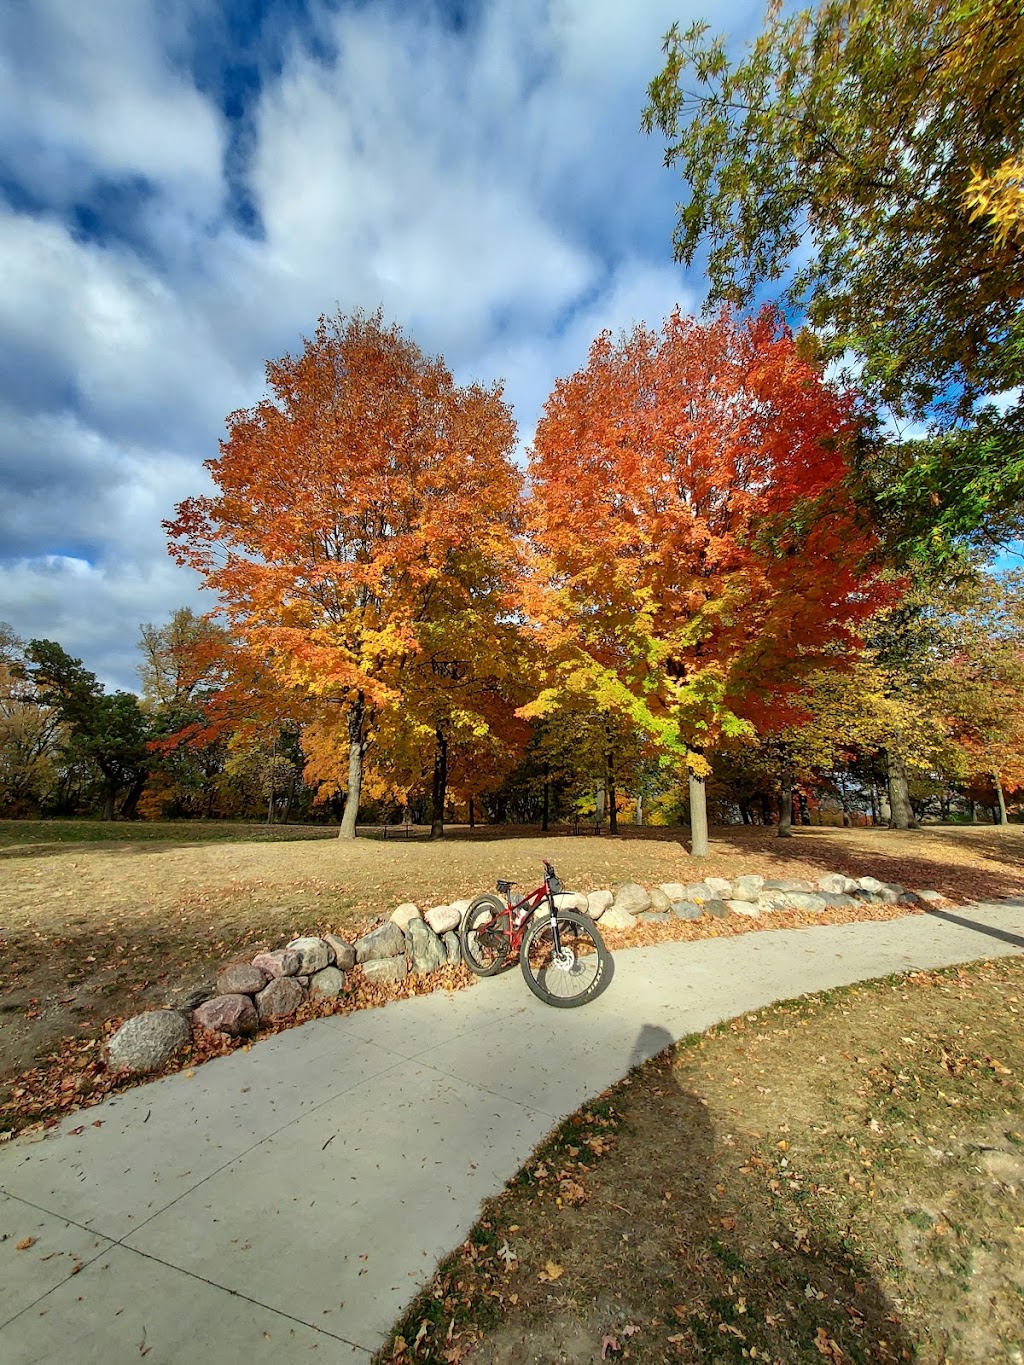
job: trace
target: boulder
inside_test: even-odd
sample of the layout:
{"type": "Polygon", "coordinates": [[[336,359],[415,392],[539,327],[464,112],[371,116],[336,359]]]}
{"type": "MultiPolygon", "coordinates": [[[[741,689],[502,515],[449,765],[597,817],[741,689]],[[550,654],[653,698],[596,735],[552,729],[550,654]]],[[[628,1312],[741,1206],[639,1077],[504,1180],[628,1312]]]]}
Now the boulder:
{"type": "Polygon", "coordinates": [[[555,904],[559,910],[570,910],[584,914],[588,913],[589,906],[588,897],[582,893],[562,892],[555,895],[555,904]]]}
{"type": "Polygon", "coordinates": [[[687,884],[681,887],[682,894],[678,899],[701,902],[714,898],[714,893],[705,882],[687,884]]]}
{"type": "Polygon", "coordinates": [[[459,965],[462,960],[462,956],[461,947],[458,935],[454,931],[450,930],[443,934],[442,941],[444,944],[447,956],[447,960],[450,965],[459,965]]]}
{"type": "Polygon", "coordinates": [[[755,902],[736,898],[732,898],[725,901],[725,905],[731,913],[753,918],[759,917],[760,913],[758,906],[755,902]]]}
{"type": "Polygon", "coordinates": [[[408,971],[406,959],[404,955],[400,957],[391,957],[368,959],[362,965],[362,970],[369,981],[385,984],[396,984],[405,981],[408,971]]]}
{"type": "Polygon", "coordinates": [[[932,904],[943,902],[946,898],[940,893],[932,889],[918,889],[915,896],[921,901],[932,904]]]}
{"type": "Polygon", "coordinates": [[[222,969],[216,979],[216,994],[221,995],[239,994],[254,995],[264,988],[270,978],[261,968],[248,964],[232,964],[222,969]]]}
{"type": "Polygon", "coordinates": [[[716,897],[704,902],[703,909],[704,913],[716,918],[725,918],[730,913],[724,900],[716,897]]]}
{"type": "Polygon", "coordinates": [[[429,972],[444,965],[447,960],[447,953],[438,935],[421,919],[413,919],[408,922],[406,932],[407,948],[412,970],[421,973],[429,972]]]}
{"type": "Polygon", "coordinates": [[[293,1016],[305,999],[305,993],[297,981],[289,976],[273,979],[256,998],[255,1002],[260,1020],[264,1022],[269,1022],[293,1016]]]}
{"type": "Polygon", "coordinates": [[[310,980],[310,993],[330,998],[335,998],[343,992],[345,979],[343,972],[334,966],[328,966],[315,973],[310,980]]]}
{"type": "Polygon", "coordinates": [[[682,899],[673,901],[671,906],[672,912],[678,918],[689,920],[698,920],[702,917],[703,911],[701,905],[691,900],[682,899]]]}
{"type": "Polygon", "coordinates": [[[857,887],[856,881],[839,873],[828,873],[819,877],[817,885],[819,890],[829,893],[836,894],[848,893],[857,887]]]}
{"type": "Polygon", "coordinates": [[[177,1010],[164,1009],[145,1012],[126,1021],[110,1039],[107,1045],[108,1062],[112,1070],[143,1074],[158,1070],[191,1040],[191,1030],[185,1016],[177,1010]]]}
{"type": "Polygon", "coordinates": [[[399,926],[389,921],[357,939],[355,944],[356,960],[360,965],[373,960],[394,958],[405,954],[405,936],[399,926]]]}
{"type": "Polygon", "coordinates": [[[670,902],[687,899],[686,893],[688,888],[684,884],[678,883],[663,883],[657,888],[667,896],[670,902]]]}
{"type": "Polygon", "coordinates": [[[890,904],[894,904],[899,903],[904,896],[904,888],[896,884],[888,884],[883,886],[880,891],[876,893],[878,897],[883,903],[890,904]]]}
{"type": "Polygon", "coordinates": [[[288,943],[286,948],[299,954],[301,960],[300,971],[295,975],[311,975],[331,965],[334,956],[333,951],[325,941],[318,937],[300,937],[288,943]]]}
{"type": "Polygon", "coordinates": [[[852,896],[842,892],[834,893],[826,891],[821,891],[820,897],[826,904],[830,908],[837,908],[848,909],[854,907],[857,902],[852,896]]]}
{"type": "Polygon", "coordinates": [[[394,910],[390,917],[390,921],[404,931],[409,923],[413,920],[418,920],[422,919],[421,913],[418,907],[412,903],[403,903],[394,910]]]}
{"type": "Polygon", "coordinates": [[[759,895],[764,885],[764,877],[754,874],[745,874],[734,880],[732,899],[739,901],[756,903],[759,895]]]}
{"type": "Polygon", "coordinates": [[[874,877],[866,876],[857,879],[857,887],[861,890],[868,891],[876,894],[882,891],[886,884],[874,877]]]}
{"type": "Polygon", "coordinates": [[[636,921],[633,913],[614,902],[601,916],[601,924],[602,930],[609,929],[618,929],[625,930],[635,927],[636,921]]]}
{"type": "Polygon", "coordinates": [[[324,940],[331,949],[334,955],[334,963],[341,971],[349,971],[355,964],[356,957],[354,946],[343,938],[332,933],[323,935],[324,940]]]}
{"type": "Polygon", "coordinates": [[[773,911],[788,910],[794,908],[792,902],[792,893],[777,889],[773,889],[766,887],[759,895],[757,904],[762,911],[773,911]]]}
{"type": "Polygon", "coordinates": [[[241,1036],[255,1032],[258,1024],[258,1015],[252,999],[246,994],[228,994],[215,997],[203,1003],[193,1013],[194,1020],[204,1028],[232,1036],[241,1036]]]}
{"type": "Polygon", "coordinates": [[[288,949],[282,949],[271,952],[263,952],[254,957],[252,964],[266,973],[267,977],[272,979],[288,976],[298,975],[302,967],[302,960],[299,954],[288,949]]]}
{"type": "Polygon", "coordinates": [[[625,883],[617,887],[614,894],[613,909],[620,909],[630,914],[634,915],[651,907],[651,900],[647,891],[637,883],[625,883]]]}
{"type": "Polygon", "coordinates": [[[650,893],[651,909],[658,912],[670,912],[672,903],[671,899],[659,886],[651,889],[650,893]]]}
{"type": "Polygon", "coordinates": [[[450,905],[442,905],[426,910],[424,917],[425,921],[436,934],[441,935],[458,929],[461,918],[460,912],[450,905]]]}
{"type": "Polygon", "coordinates": [[[813,913],[820,913],[826,908],[827,903],[821,894],[796,891],[788,893],[789,898],[792,908],[798,911],[813,913]]]}
{"type": "Polygon", "coordinates": [[[733,882],[729,879],[711,876],[705,878],[705,884],[712,892],[716,896],[720,898],[728,898],[732,896],[733,882]]]}
{"type": "Polygon", "coordinates": [[[818,888],[815,884],[805,879],[769,879],[764,882],[762,891],[776,891],[814,893],[818,888]]]}
{"type": "Polygon", "coordinates": [[[636,918],[643,922],[667,922],[675,919],[670,911],[652,910],[639,912],[636,918]]]}
{"type": "Polygon", "coordinates": [[[465,912],[469,907],[473,900],[471,899],[461,899],[451,902],[451,909],[455,910],[459,916],[460,921],[465,912]]]}
{"type": "Polygon", "coordinates": [[[597,920],[609,909],[613,902],[613,896],[611,890],[597,890],[589,893],[587,897],[587,912],[591,918],[597,920]]]}

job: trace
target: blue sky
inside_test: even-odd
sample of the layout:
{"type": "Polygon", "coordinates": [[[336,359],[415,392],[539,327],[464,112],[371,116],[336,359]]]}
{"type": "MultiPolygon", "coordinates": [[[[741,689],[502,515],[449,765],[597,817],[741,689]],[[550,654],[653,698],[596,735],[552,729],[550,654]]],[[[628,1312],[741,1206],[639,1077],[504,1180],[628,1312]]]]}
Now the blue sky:
{"type": "MultiPolygon", "coordinates": [[[[704,281],[672,264],[669,242],[679,183],[661,164],[661,145],[638,132],[646,85],[659,66],[662,33],[702,12],[688,0],[406,0],[99,0],[0,0],[0,614],[21,636],[55,638],[110,685],[134,686],[139,622],[163,622],[178,605],[212,606],[168,556],[161,524],[178,501],[208,487],[203,461],[215,454],[227,414],[263,395],[263,361],[299,347],[321,313],[383,307],[425,350],[442,352],[460,379],[505,379],[525,446],[554,379],[579,367],[595,334],[700,305],[704,281]]],[[[756,29],[762,6],[743,1],[710,9],[714,23],[741,41],[756,29]]]]}

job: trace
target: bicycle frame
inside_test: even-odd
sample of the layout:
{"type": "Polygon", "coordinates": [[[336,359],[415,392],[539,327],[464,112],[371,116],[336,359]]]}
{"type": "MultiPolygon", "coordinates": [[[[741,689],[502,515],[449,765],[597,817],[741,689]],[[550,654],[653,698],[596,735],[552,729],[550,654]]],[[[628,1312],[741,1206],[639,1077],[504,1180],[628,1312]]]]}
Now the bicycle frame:
{"type": "Polygon", "coordinates": [[[547,899],[552,925],[552,938],[556,954],[562,953],[557,918],[557,909],[549,881],[550,874],[546,871],[543,884],[517,901],[513,903],[510,889],[505,889],[506,907],[495,919],[495,924],[503,920],[510,947],[509,956],[513,957],[519,954],[527,927],[542,902],[547,899]]]}

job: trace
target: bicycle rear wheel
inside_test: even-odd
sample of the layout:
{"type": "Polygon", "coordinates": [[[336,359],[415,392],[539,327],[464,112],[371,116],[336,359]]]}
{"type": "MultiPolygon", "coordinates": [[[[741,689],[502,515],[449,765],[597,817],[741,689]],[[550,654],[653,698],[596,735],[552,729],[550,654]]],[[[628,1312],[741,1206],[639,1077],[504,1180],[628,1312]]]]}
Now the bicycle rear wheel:
{"type": "Polygon", "coordinates": [[[553,1007],[570,1008],[585,1004],[599,996],[611,981],[611,959],[596,927],[588,917],[572,911],[558,911],[557,918],[560,952],[556,952],[553,926],[550,918],[533,920],[524,938],[520,952],[520,964],[527,985],[538,998],[553,1007]]]}
{"type": "Polygon", "coordinates": [[[511,946],[508,931],[509,923],[508,908],[503,900],[495,894],[485,893],[475,898],[464,913],[459,933],[463,959],[473,973],[484,977],[496,974],[506,962],[510,954],[511,946]]]}

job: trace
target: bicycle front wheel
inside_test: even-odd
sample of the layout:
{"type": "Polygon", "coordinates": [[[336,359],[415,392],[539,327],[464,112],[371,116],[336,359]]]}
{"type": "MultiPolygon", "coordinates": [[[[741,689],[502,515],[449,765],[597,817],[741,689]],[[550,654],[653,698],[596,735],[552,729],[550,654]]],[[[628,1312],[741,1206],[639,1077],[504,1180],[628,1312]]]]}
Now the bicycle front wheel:
{"type": "Polygon", "coordinates": [[[589,917],[570,911],[558,911],[557,918],[559,950],[556,950],[554,927],[550,918],[533,920],[524,938],[520,952],[520,964],[527,985],[538,998],[552,1006],[566,1008],[580,1006],[596,998],[605,990],[611,979],[611,959],[596,927],[589,917]]]}
{"type": "Polygon", "coordinates": [[[508,931],[508,908],[501,898],[491,893],[485,893],[474,899],[464,913],[459,934],[463,960],[474,974],[484,977],[496,974],[508,959],[511,949],[508,931]]]}

